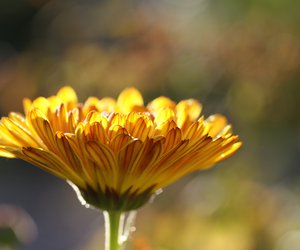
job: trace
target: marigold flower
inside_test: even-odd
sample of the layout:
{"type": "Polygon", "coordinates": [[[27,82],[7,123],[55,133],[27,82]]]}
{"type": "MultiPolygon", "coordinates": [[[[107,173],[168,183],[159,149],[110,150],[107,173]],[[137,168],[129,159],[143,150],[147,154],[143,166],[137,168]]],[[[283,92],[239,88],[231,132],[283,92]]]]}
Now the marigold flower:
{"type": "Polygon", "coordinates": [[[70,87],[62,87],[56,95],[47,98],[39,97],[32,101],[28,99],[24,100],[24,114],[12,112],[7,117],[3,117],[0,122],[0,156],[22,159],[73,184],[78,190],[87,203],[107,211],[127,211],[135,209],[145,204],[155,192],[194,171],[206,169],[233,154],[241,145],[238,136],[234,135],[225,117],[218,114],[205,118],[200,116],[202,105],[194,99],[184,100],[177,103],[166,97],[158,97],[145,106],[142,95],[134,88],[125,89],[117,99],[89,97],[84,103],[78,102],[76,92],[70,87]]]}

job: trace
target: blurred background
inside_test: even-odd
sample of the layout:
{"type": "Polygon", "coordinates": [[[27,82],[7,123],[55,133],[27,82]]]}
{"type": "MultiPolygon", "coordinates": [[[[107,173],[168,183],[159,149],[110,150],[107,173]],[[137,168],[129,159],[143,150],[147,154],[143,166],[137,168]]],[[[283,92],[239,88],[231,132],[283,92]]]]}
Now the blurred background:
{"type": "MultiPolygon", "coordinates": [[[[82,102],[90,95],[115,97],[125,86],[135,86],[144,94],[146,102],[160,95],[166,95],[177,101],[187,98],[196,98],[203,103],[205,116],[215,113],[225,114],[244,143],[243,148],[230,159],[207,171],[193,174],[170,186],[150,204],[140,210],[130,248],[136,250],[297,250],[300,245],[300,112],[300,0],[152,0],[136,1],[132,0],[114,1],[91,0],[0,0],[0,115],[5,116],[11,111],[22,111],[22,98],[54,95],[60,87],[67,84],[75,88],[82,102]]],[[[14,159],[10,160],[0,158],[0,249],[49,250],[98,250],[103,248],[103,217],[94,210],[86,209],[79,204],[73,190],[64,182],[24,162],[14,159]]]]}

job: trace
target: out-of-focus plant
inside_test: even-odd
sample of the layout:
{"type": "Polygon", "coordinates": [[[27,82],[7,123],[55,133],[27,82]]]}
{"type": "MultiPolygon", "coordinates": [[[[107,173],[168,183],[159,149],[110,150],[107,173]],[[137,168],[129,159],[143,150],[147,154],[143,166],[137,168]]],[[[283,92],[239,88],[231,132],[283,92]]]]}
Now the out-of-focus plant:
{"type": "Polygon", "coordinates": [[[142,211],[143,215],[137,222],[139,230],[134,236],[138,246],[154,249],[178,250],[182,249],[193,250],[197,246],[204,250],[221,250],[225,248],[229,250],[284,249],[283,245],[293,247],[300,239],[296,237],[300,225],[298,209],[300,204],[300,200],[289,190],[279,187],[268,187],[259,183],[242,181],[233,176],[226,171],[219,170],[220,173],[206,174],[196,178],[179,190],[176,199],[172,196],[172,192],[165,194],[165,205],[161,202],[153,205],[154,209],[147,208],[142,211]],[[172,211],[165,211],[168,199],[174,202],[172,211]],[[149,226],[146,222],[155,218],[160,218],[149,226]],[[180,227],[182,234],[173,237],[180,227]],[[295,237],[286,237],[294,233],[295,237]]]}
{"type": "Polygon", "coordinates": [[[32,219],[25,211],[20,208],[13,206],[9,205],[5,205],[1,204],[0,207],[0,249],[10,250],[17,249],[22,246],[28,244],[33,241],[36,236],[37,231],[35,224],[32,219]]]}

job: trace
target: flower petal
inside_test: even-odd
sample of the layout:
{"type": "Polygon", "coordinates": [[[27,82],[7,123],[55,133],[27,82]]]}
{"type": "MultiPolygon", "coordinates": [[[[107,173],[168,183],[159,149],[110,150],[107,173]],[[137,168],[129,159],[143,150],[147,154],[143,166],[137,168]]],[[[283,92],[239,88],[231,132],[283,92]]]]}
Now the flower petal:
{"type": "Polygon", "coordinates": [[[66,86],[62,88],[58,91],[57,96],[57,97],[61,99],[62,102],[71,103],[77,103],[77,95],[73,88],[69,86],[66,86]]]}
{"type": "Polygon", "coordinates": [[[208,134],[213,138],[217,137],[220,132],[225,128],[227,124],[227,120],[225,116],[218,114],[217,114],[209,116],[205,121],[205,124],[208,134]]]}
{"type": "Polygon", "coordinates": [[[193,99],[187,99],[189,100],[184,100],[179,102],[176,106],[175,110],[177,119],[177,126],[185,130],[192,122],[196,121],[200,114],[202,110],[202,105],[197,101],[193,99]]]}
{"type": "Polygon", "coordinates": [[[118,110],[123,113],[128,113],[134,110],[135,107],[139,107],[144,105],[143,98],[139,91],[134,88],[127,88],[121,92],[117,100],[117,102],[118,110]]]}
{"type": "Polygon", "coordinates": [[[116,104],[117,106],[115,99],[111,98],[105,98],[101,99],[101,100],[97,102],[96,106],[99,112],[109,112],[107,113],[114,112],[116,109],[116,104]]]}
{"type": "Polygon", "coordinates": [[[174,121],[175,119],[175,114],[173,110],[169,108],[163,108],[165,109],[161,109],[157,114],[154,120],[155,123],[157,127],[158,127],[164,123],[167,122],[174,121]]]}
{"type": "Polygon", "coordinates": [[[53,151],[54,152],[58,151],[57,150],[55,146],[55,142],[54,133],[52,128],[49,122],[43,113],[38,109],[33,109],[28,114],[30,119],[29,120],[30,125],[42,141],[48,148],[48,149],[53,151]]]}
{"type": "Polygon", "coordinates": [[[157,113],[162,109],[166,109],[166,108],[174,110],[173,109],[175,108],[176,104],[169,98],[162,96],[155,99],[147,105],[148,110],[151,112],[156,114],[157,113]]]}

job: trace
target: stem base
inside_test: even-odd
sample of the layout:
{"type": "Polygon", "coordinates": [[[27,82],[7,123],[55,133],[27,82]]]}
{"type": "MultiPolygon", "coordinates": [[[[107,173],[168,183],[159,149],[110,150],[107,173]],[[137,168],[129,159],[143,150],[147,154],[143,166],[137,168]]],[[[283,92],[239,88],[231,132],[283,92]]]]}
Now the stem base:
{"type": "Polygon", "coordinates": [[[126,213],[118,211],[104,211],[105,227],[106,234],[105,235],[105,250],[121,250],[123,249],[125,244],[123,244],[127,241],[130,234],[133,230],[134,229],[133,225],[136,213],[137,212],[133,211],[126,213]]]}

